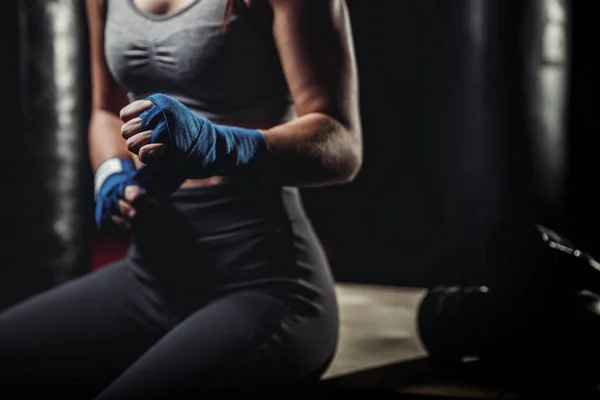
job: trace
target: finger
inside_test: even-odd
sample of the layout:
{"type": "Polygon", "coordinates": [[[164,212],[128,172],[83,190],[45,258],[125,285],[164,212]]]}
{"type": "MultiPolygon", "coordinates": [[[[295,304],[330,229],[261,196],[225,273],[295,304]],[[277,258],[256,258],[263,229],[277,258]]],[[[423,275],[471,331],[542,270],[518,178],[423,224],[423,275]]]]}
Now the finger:
{"type": "Polygon", "coordinates": [[[139,186],[135,185],[131,185],[124,188],[124,200],[129,203],[132,204],[139,200],[142,197],[143,193],[139,186]]]}
{"type": "Polygon", "coordinates": [[[136,210],[131,204],[124,200],[120,199],[119,202],[119,206],[121,213],[121,215],[130,220],[134,218],[136,214],[136,210]]]}
{"type": "Polygon", "coordinates": [[[123,218],[118,216],[112,215],[114,216],[111,216],[112,221],[118,226],[128,230],[131,229],[131,224],[123,218]]]}
{"type": "Polygon", "coordinates": [[[160,158],[160,156],[164,153],[166,149],[166,145],[161,143],[156,143],[154,144],[147,144],[141,147],[138,152],[138,156],[141,162],[146,163],[150,163],[155,161],[160,158]]]}
{"type": "Polygon", "coordinates": [[[141,113],[146,110],[154,106],[153,102],[143,99],[145,100],[138,100],[131,103],[121,109],[120,113],[120,117],[124,122],[128,122],[130,120],[137,117],[141,113]]]}
{"type": "Polygon", "coordinates": [[[149,131],[140,132],[131,137],[126,140],[126,145],[129,151],[135,154],[139,154],[139,150],[145,145],[149,144],[150,137],[153,131],[149,130],[149,131]]]}
{"type": "Polygon", "coordinates": [[[123,124],[121,127],[121,134],[124,139],[128,139],[133,136],[139,133],[140,132],[140,128],[142,121],[142,119],[136,117],[123,124]]]}

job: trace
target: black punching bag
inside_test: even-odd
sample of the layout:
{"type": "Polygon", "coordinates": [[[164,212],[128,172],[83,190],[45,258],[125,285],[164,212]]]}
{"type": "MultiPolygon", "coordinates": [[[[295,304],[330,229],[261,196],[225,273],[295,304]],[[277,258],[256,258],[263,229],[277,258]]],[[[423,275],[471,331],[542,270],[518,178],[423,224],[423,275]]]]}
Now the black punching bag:
{"type": "Polygon", "coordinates": [[[441,166],[441,211],[439,228],[448,231],[439,266],[452,283],[483,284],[522,289],[522,295],[538,283],[542,258],[539,236],[533,224],[540,221],[555,226],[561,215],[565,172],[565,104],[567,57],[565,52],[567,15],[561,1],[553,0],[464,0],[449,2],[436,2],[437,20],[447,28],[439,40],[436,100],[431,100],[432,114],[438,133],[431,150],[436,152],[441,166]]]}
{"type": "Polygon", "coordinates": [[[365,135],[365,161],[374,172],[369,193],[372,198],[371,208],[361,208],[361,213],[369,213],[369,229],[351,246],[364,271],[376,270],[381,276],[377,283],[424,287],[439,284],[495,284],[498,280],[510,285],[523,282],[534,257],[529,248],[531,240],[540,240],[532,225],[536,219],[534,176],[533,125],[530,121],[528,50],[537,39],[529,16],[534,0],[429,0],[416,2],[385,2],[379,9],[378,39],[379,63],[371,63],[381,94],[376,100],[378,112],[365,135]]]}
{"type": "Polygon", "coordinates": [[[87,145],[87,128],[89,116],[89,77],[87,29],[84,2],[80,0],[20,0],[19,5],[19,16],[21,35],[22,106],[25,117],[26,158],[28,162],[25,206],[27,213],[26,225],[28,245],[27,257],[30,273],[27,279],[39,281],[39,288],[51,286],[71,279],[91,269],[90,245],[93,226],[91,220],[93,199],[87,145]]]}
{"type": "Polygon", "coordinates": [[[570,5],[572,22],[571,27],[571,66],[569,98],[569,116],[568,120],[569,136],[569,164],[567,210],[568,231],[571,237],[594,254],[597,259],[600,255],[600,236],[597,231],[600,221],[600,209],[595,189],[600,177],[600,168],[597,161],[600,144],[600,136],[598,132],[598,105],[597,96],[600,90],[600,47],[590,42],[599,37],[600,31],[596,13],[590,11],[590,2],[585,0],[571,0],[570,5]]]}
{"type": "Polygon", "coordinates": [[[432,102],[438,135],[437,143],[432,146],[440,161],[442,180],[440,194],[442,198],[440,225],[449,232],[438,268],[449,270],[449,282],[495,285],[500,283],[520,287],[524,278],[521,274],[532,262],[528,244],[535,238],[532,224],[534,220],[533,208],[531,131],[527,123],[526,74],[523,43],[531,40],[526,18],[526,11],[533,0],[462,0],[450,2],[436,2],[437,21],[446,28],[438,42],[438,93],[432,102]]]}
{"type": "Polygon", "coordinates": [[[0,28],[0,50],[3,57],[0,72],[0,86],[2,90],[3,101],[1,114],[5,124],[3,139],[3,153],[0,159],[0,180],[2,189],[0,199],[0,309],[20,297],[22,281],[20,274],[23,270],[23,258],[19,249],[23,247],[23,238],[22,231],[24,214],[22,206],[23,194],[23,168],[24,140],[22,127],[19,79],[19,35],[17,12],[17,0],[3,1],[0,28]]]}
{"type": "Polygon", "coordinates": [[[534,198],[537,210],[536,221],[562,230],[565,224],[564,215],[566,204],[566,190],[568,142],[566,133],[568,118],[567,101],[570,89],[569,77],[570,73],[570,49],[571,13],[566,0],[537,0],[530,3],[527,11],[526,28],[524,33],[529,40],[524,40],[524,54],[526,58],[528,112],[527,119],[529,123],[528,129],[532,135],[532,154],[534,198]]]}

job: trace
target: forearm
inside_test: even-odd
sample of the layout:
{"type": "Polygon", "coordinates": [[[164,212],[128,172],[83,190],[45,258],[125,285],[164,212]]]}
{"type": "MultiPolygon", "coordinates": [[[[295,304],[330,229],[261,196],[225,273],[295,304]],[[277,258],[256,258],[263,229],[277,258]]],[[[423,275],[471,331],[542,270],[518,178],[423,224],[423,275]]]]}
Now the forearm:
{"type": "Polygon", "coordinates": [[[118,115],[106,110],[94,110],[90,118],[89,129],[89,150],[90,160],[93,171],[96,171],[100,164],[107,159],[115,157],[126,158],[131,158],[131,154],[127,149],[126,144],[121,135],[121,130],[122,122],[118,115]]]}
{"type": "Polygon", "coordinates": [[[155,93],[144,100],[131,103],[121,111],[121,118],[125,121],[124,134],[129,151],[139,155],[141,162],[169,165],[188,178],[195,179],[226,175],[236,175],[253,180],[264,181],[286,186],[320,186],[350,182],[356,175],[362,165],[362,149],[360,125],[358,116],[347,123],[342,123],[327,114],[315,112],[307,113],[292,121],[264,130],[260,130],[224,125],[214,124],[207,119],[193,114],[184,104],[169,96],[155,93]],[[164,145],[170,147],[169,151],[164,151],[164,145]],[[144,133],[151,131],[151,135],[144,133]]]}
{"type": "Polygon", "coordinates": [[[259,180],[283,185],[298,186],[321,186],[344,183],[352,181],[359,171],[362,164],[362,144],[360,128],[349,127],[322,113],[310,113],[287,123],[262,131],[267,145],[268,153],[264,164],[260,166],[257,172],[259,180]]]}

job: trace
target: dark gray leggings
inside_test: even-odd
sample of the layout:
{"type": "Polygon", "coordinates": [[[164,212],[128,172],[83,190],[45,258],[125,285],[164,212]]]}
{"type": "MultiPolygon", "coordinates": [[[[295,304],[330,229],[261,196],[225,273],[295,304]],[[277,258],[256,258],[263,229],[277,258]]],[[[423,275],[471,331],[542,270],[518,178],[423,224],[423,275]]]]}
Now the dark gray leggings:
{"type": "Polygon", "coordinates": [[[247,191],[234,187],[189,189],[176,192],[172,207],[162,207],[152,218],[152,224],[137,234],[136,242],[125,259],[27,300],[0,314],[0,398],[17,399],[33,394],[65,399],[178,399],[214,391],[225,395],[227,391],[296,386],[318,377],[324,370],[335,351],[338,334],[337,310],[332,279],[324,256],[302,208],[298,194],[295,190],[268,188],[247,191]]]}

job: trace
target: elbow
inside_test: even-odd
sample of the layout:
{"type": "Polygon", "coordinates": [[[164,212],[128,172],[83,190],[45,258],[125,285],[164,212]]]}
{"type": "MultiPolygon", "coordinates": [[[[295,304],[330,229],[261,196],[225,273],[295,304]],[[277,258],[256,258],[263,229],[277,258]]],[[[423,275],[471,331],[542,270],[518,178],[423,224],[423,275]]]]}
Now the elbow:
{"type": "Polygon", "coordinates": [[[349,173],[346,179],[346,183],[349,183],[353,182],[360,172],[362,168],[363,164],[362,159],[362,155],[356,162],[350,174],[349,173]]]}
{"type": "Polygon", "coordinates": [[[335,173],[338,183],[350,183],[354,181],[362,169],[363,163],[363,147],[360,132],[348,133],[350,132],[345,132],[343,143],[339,147],[335,173]]]}
{"type": "MultiPolygon", "coordinates": [[[[363,162],[362,150],[362,146],[359,148],[354,148],[348,151],[343,160],[339,173],[339,177],[342,183],[349,183],[353,182],[360,172],[362,168],[363,162]]],[[[353,147],[359,147],[358,145],[353,147]]]]}

